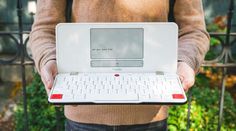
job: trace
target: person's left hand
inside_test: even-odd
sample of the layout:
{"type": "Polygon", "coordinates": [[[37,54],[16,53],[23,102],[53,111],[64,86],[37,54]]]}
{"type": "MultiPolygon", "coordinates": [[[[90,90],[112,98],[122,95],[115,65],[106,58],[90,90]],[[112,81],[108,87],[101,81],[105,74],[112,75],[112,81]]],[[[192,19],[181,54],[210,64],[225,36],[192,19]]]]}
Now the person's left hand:
{"type": "Polygon", "coordinates": [[[193,86],[195,81],[195,73],[194,71],[189,65],[184,62],[178,62],[178,66],[177,73],[179,76],[182,83],[183,87],[186,93],[189,89],[189,88],[193,86]]]}

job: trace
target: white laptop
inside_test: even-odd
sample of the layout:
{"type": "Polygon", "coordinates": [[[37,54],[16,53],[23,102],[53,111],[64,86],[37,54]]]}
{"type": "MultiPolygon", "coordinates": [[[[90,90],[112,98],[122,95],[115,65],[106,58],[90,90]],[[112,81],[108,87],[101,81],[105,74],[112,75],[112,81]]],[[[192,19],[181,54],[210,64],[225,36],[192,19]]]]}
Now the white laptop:
{"type": "Polygon", "coordinates": [[[48,98],[48,102],[55,104],[181,104],[185,103],[187,99],[178,76],[176,73],[177,69],[177,55],[178,29],[177,25],[173,23],[62,23],[57,25],[56,30],[56,46],[58,73],[55,79],[54,84],[48,98]]]}

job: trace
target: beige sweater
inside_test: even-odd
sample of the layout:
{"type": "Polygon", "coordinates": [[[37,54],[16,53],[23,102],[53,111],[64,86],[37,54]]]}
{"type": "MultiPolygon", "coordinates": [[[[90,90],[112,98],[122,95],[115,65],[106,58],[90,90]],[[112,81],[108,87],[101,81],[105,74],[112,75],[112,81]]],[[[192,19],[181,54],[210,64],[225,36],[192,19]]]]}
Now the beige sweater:
{"type": "MultiPolygon", "coordinates": [[[[169,0],[74,0],[72,12],[72,21],[75,22],[166,22],[167,20],[169,8],[169,0]]],[[[204,16],[202,6],[202,0],[176,0],[174,11],[174,15],[179,28],[179,38],[178,59],[184,61],[196,71],[200,66],[209,47],[209,36],[205,28],[204,16]]],[[[90,123],[95,123],[113,125],[117,125],[138,124],[161,120],[166,118],[168,114],[167,112],[168,106],[150,105],[79,105],[77,106],[65,106],[65,116],[69,119],[79,122],[90,123]]],[[[66,0],[37,0],[37,12],[30,36],[30,45],[37,70],[38,70],[40,74],[40,70],[48,61],[56,59],[55,42],[55,25],[61,22],[65,22],[65,10],[66,0]]]]}

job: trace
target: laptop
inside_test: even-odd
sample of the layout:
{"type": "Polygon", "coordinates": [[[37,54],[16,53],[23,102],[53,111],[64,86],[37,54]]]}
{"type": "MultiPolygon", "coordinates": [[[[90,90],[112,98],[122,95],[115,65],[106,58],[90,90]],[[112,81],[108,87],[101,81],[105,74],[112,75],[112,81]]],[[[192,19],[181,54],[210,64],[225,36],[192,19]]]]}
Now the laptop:
{"type": "Polygon", "coordinates": [[[58,72],[49,95],[48,101],[53,104],[137,104],[186,104],[187,98],[177,74],[177,54],[178,32],[178,26],[174,23],[165,23],[149,22],[147,23],[61,23],[56,26],[56,52],[58,72]]]}

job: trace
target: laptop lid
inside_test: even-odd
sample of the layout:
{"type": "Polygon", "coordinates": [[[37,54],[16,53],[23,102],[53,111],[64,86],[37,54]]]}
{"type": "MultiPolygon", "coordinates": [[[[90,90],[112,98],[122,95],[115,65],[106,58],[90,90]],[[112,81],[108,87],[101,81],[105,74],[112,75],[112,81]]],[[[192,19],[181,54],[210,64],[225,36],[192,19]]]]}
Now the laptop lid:
{"type": "Polygon", "coordinates": [[[61,23],[56,26],[56,49],[58,72],[60,73],[83,72],[154,72],[159,71],[163,72],[176,73],[177,67],[177,54],[178,32],[178,28],[176,24],[172,23],[165,23],[150,22],[146,23],[61,23]]]}

